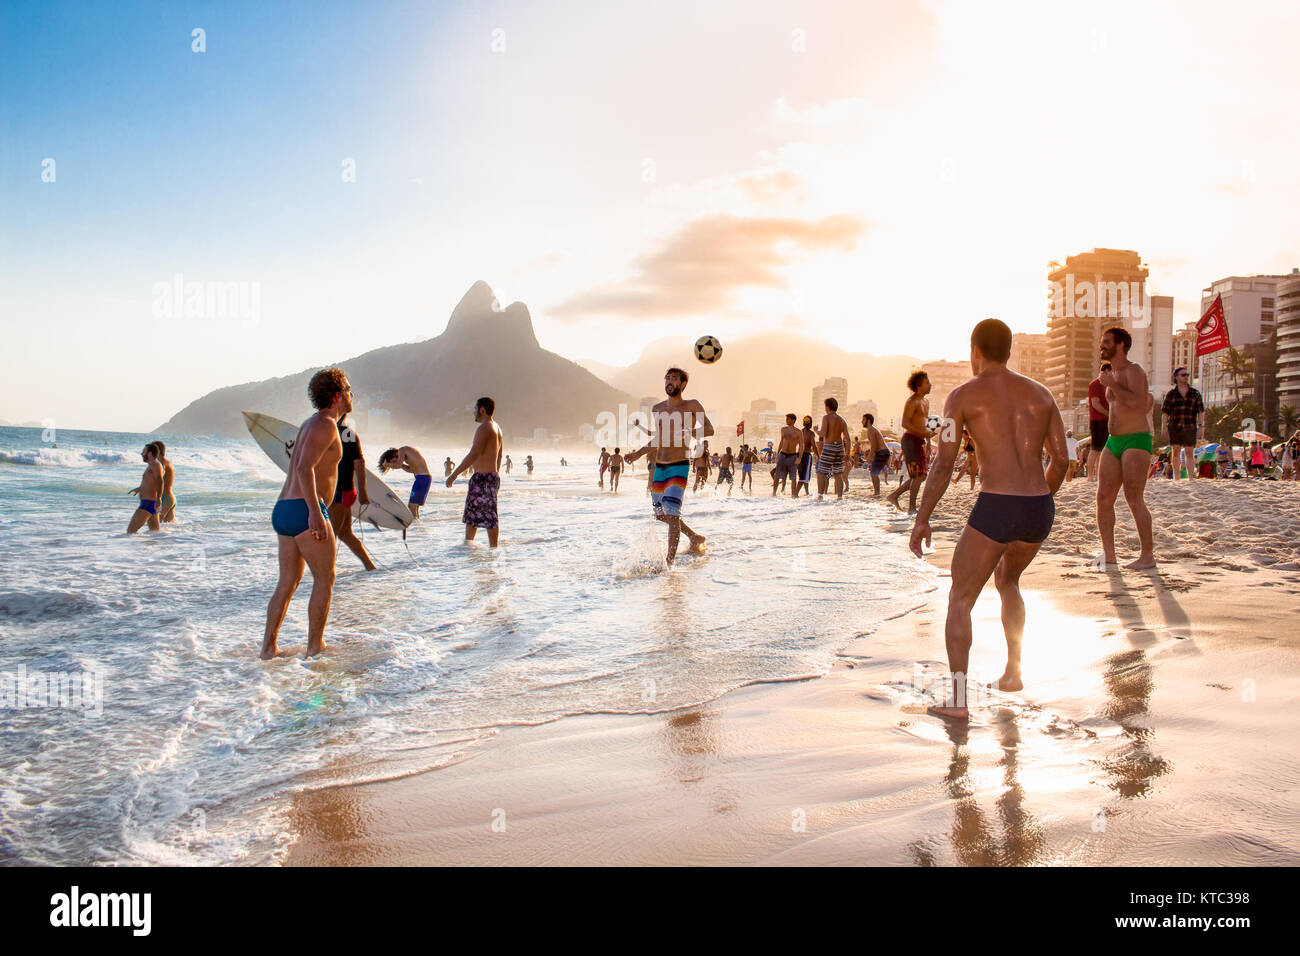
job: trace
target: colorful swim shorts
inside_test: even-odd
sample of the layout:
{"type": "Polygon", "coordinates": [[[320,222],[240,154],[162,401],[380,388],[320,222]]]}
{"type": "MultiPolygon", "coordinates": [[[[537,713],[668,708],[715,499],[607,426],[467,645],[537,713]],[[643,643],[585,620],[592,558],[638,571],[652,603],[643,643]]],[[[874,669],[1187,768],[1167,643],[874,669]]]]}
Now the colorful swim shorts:
{"type": "Polygon", "coordinates": [[[474,472],[469,480],[463,519],[463,523],[477,527],[490,529],[498,527],[497,496],[500,485],[500,477],[498,473],[474,472]]]}
{"type": "Polygon", "coordinates": [[[690,474],[690,463],[686,459],[674,462],[656,462],[651,485],[651,497],[653,510],[657,516],[680,517],[682,502],[686,485],[690,474]]]}

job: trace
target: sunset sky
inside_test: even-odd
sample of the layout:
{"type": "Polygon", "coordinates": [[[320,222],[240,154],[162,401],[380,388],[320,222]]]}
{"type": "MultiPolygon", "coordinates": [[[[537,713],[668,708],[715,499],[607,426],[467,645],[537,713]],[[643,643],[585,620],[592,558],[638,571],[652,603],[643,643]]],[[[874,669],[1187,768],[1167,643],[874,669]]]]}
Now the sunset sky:
{"type": "Polygon", "coordinates": [[[441,332],[452,307],[477,278],[530,308],[540,344],[567,357],[627,365],[653,339],[792,329],[859,351],[964,359],[972,323],[996,315],[1020,332],[1045,329],[1047,262],[1098,246],[1137,249],[1151,267],[1151,291],[1176,297],[1176,325],[1197,317],[1200,289],[1224,275],[1290,271],[1300,260],[1296,43],[1300,6],[1290,2],[810,2],[466,3],[6,3],[0,10],[0,419],[55,419],[61,426],[148,430],[209,389],[290,372],[441,332]],[[258,320],[154,316],[154,284],[185,281],[258,283],[258,320]],[[206,53],[192,52],[192,29],[205,30],[206,53]],[[41,181],[45,159],[55,160],[56,181],[41,181]],[[355,160],[355,183],[340,176],[346,160],[355,160]]]}

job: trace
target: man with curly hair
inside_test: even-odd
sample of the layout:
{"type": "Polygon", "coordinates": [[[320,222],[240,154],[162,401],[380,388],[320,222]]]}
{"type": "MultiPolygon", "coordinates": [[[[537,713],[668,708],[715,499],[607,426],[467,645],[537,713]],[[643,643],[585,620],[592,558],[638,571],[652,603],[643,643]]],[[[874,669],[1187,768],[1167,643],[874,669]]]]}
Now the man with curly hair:
{"type": "Polygon", "coordinates": [[[913,372],[908,378],[907,387],[911,393],[905,403],[902,419],[903,434],[901,444],[907,475],[896,490],[887,496],[888,503],[900,509],[899,500],[904,491],[909,492],[908,514],[915,514],[917,497],[927,476],[930,438],[932,434],[927,425],[929,413],[929,401],[927,397],[931,390],[931,383],[927,373],[922,370],[913,372]]]}
{"type": "Polygon", "coordinates": [[[338,422],[352,410],[351,388],[341,368],[319,370],[308,384],[308,394],[317,412],[305,421],[289,446],[290,460],[287,476],[270,521],[278,536],[279,580],[268,607],[262,659],[278,656],[277,637],[291,598],[301,580],[305,564],[312,571],[313,583],[309,604],[308,656],[324,651],[323,632],[331,604],[336,562],[336,542],[326,503],[333,499],[342,451],[338,422]]]}

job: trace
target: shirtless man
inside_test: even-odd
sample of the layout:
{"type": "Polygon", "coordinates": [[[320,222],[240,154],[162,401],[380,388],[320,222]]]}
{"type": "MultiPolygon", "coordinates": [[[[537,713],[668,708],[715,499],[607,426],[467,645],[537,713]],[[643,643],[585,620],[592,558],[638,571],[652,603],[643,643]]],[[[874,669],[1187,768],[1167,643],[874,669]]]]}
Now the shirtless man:
{"type": "Polygon", "coordinates": [[[707,481],[711,467],[711,457],[708,448],[708,442],[704,441],[694,463],[696,479],[692,492],[697,492],[707,481]]]}
{"type": "Polygon", "coordinates": [[[665,392],[668,398],[654,406],[652,421],[653,431],[646,445],[624,456],[629,462],[653,450],[655,455],[652,483],[652,505],[656,518],[668,524],[668,547],[666,561],[669,567],[674,563],[681,533],[685,532],[690,542],[690,551],[703,552],[705,537],[694,532],[681,520],[681,508],[690,468],[689,448],[698,431],[703,439],[714,434],[714,427],[699,401],[683,399],[682,394],[688,381],[688,373],[674,366],[665,373],[665,392]]]}
{"type": "MultiPolygon", "coordinates": [[[[725,480],[729,485],[729,497],[734,488],[734,475],[735,459],[730,446],[727,446],[718,463],[718,476],[715,485],[715,490],[725,480]]],[[[747,455],[747,448],[742,447],[741,456],[742,462],[747,455]]]]}
{"type": "Polygon", "coordinates": [[[967,429],[981,452],[982,487],[951,557],[951,584],[945,632],[953,695],[928,712],[944,717],[967,720],[966,681],[972,639],[970,612],[991,573],[1001,598],[1003,624],[1008,651],[1007,668],[996,685],[1005,692],[1023,689],[1020,660],[1026,612],[1018,581],[1051,530],[1055,514],[1053,497],[1065,477],[1067,466],[1064,426],[1053,396],[1045,386],[1005,368],[1011,349],[1011,330],[996,318],[978,322],[971,336],[970,362],[975,376],[952,391],[946,401],[937,454],[911,534],[910,548],[919,558],[931,539],[930,515],[949,486],[963,428],[967,429]],[[1046,445],[1051,463],[1044,475],[1040,452],[1046,445]]]}
{"type": "Polygon", "coordinates": [[[866,452],[865,457],[869,465],[874,497],[880,497],[880,474],[888,465],[890,458],[890,452],[881,433],[874,425],[874,416],[867,412],[862,419],[862,423],[867,432],[869,446],[866,452]]]}
{"type": "Polygon", "coordinates": [[[473,541],[478,527],[487,528],[490,546],[494,548],[498,546],[499,528],[497,506],[497,496],[500,486],[500,471],[503,443],[501,430],[494,420],[495,402],[491,397],[481,397],[475,405],[475,420],[478,424],[470,451],[459,465],[446,479],[446,487],[452,487],[456,478],[466,470],[473,469],[469,482],[463,519],[466,526],[466,541],[473,541]]]}
{"type": "Polygon", "coordinates": [[[599,459],[599,479],[598,483],[599,487],[604,488],[604,476],[609,464],[610,455],[605,447],[602,447],[599,459]]]}
{"type": "Polygon", "coordinates": [[[835,480],[835,490],[837,498],[842,498],[845,485],[846,462],[845,455],[850,436],[847,424],[843,418],[838,415],[838,401],[833,396],[827,398],[824,403],[826,413],[823,418],[820,431],[821,439],[820,450],[816,468],[818,477],[819,498],[824,497],[831,475],[835,480]]]}
{"type": "Polygon", "coordinates": [[[900,508],[898,501],[903,491],[909,491],[909,514],[916,512],[916,500],[922,484],[927,475],[930,432],[925,423],[929,415],[929,402],[927,396],[932,389],[927,373],[917,370],[910,375],[907,384],[911,394],[905,403],[902,420],[904,431],[901,441],[902,451],[908,477],[887,498],[890,504],[900,508]]]}
{"type": "Polygon", "coordinates": [[[418,519],[420,508],[425,504],[432,479],[427,463],[421,452],[413,446],[404,445],[397,448],[389,448],[379,457],[379,467],[382,474],[391,469],[399,468],[415,476],[410,495],[408,506],[413,516],[418,519]]]}
{"type": "Polygon", "coordinates": [[[444,477],[450,475],[455,465],[449,455],[444,462],[444,477]]]}
{"type": "Polygon", "coordinates": [[[617,493],[621,472],[624,466],[624,458],[621,453],[620,448],[616,447],[609,459],[610,489],[611,493],[617,493]]]}
{"type": "Polygon", "coordinates": [[[798,490],[802,487],[806,497],[810,495],[810,485],[812,477],[816,444],[816,435],[812,427],[812,416],[805,415],[802,421],[803,427],[801,431],[803,444],[799,464],[799,477],[795,488],[794,497],[798,497],[798,490]]]}
{"type": "Polygon", "coordinates": [[[147,523],[150,530],[159,530],[159,501],[163,484],[163,471],[155,443],[151,442],[144,446],[141,453],[145,468],[140,485],[127,493],[139,496],[139,503],[129,522],[127,533],[134,534],[147,523]]]}
{"type": "Polygon", "coordinates": [[[160,520],[165,523],[174,522],[176,501],[173,492],[175,473],[173,465],[166,455],[165,443],[161,440],[156,440],[154,443],[163,472],[163,484],[160,502],[160,520]]]}
{"type": "Polygon", "coordinates": [[[337,423],[353,408],[350,385],[341,369],[329,368],[316,372],[308,386],[308,395],[318,412],[303,423],[293,445],[287,476],[270,520],[278,536],[279,580],[269,603],[261,659],[277,657],[277,637],[290,601],[303,575],[304,562],[314,575],[309,605],[308,656],[324,651],[323,630],[328,617],[335,575],[336,541],[326,504],[333,496],[343,451],[337,423]]]}
{"type": "Polygon", "coordinates": [[[772,473],[773,479],[772,496],[778,495],[778,484],[783,492],[788,481],[794,495],[797,496],[799,481],[799,468],[800,454],[803,447],[803,436],[796,424],[797,416],[793,413],[787,413],[785,417],[786,423],[780,433],[775,467],[772,473]]]}
{"type": "Polygon", "coordinates": [[[337,427],[342,449],[335,492],[328,509],[332,527],[337,541],[346,544],[367,570],[375,570],[375,565],[353,528],[352,506],[359,500],[362,509],[370,504],[366,483],[365,461],[359,437],[352,426],[345,424],[344,418],[340,417],[337,427]]]}
{"type": "Polygon", "coordinates": [[[505,469],[507,474],[510,474],[513,464],[510,456],[506,454],[505,459],[505,469]]]}
{"type": "Polygon", "coordinates": [[[1114,544],[1114,507],[1121,485],[1137,530],[1141,548],[1140,556],[1126,567],[1136,570],[1155,568],[1151,514],[1143,498],[1153,450],[1150,410],[1154,400],[1149,392],[1147,376],[1141,366],[1127,360],[1132,338],[1127,330],[1115,326],[1102,334],[1100,356],[1111,364],[1112,369],[1101,373],[1099,378],[1105,389],[1109,406],[1108,437],[1099,464],[1096,514],[1105,565],[1117,565],[1114,544]]]}

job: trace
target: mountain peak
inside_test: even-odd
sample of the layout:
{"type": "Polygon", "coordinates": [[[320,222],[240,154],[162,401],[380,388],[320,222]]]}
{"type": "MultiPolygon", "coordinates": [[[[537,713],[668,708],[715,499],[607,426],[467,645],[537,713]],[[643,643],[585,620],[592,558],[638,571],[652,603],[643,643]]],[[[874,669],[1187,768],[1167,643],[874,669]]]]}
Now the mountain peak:
{"type": "Polygon", "coordinates": [[[500,312],[500,305],[490,286],[484,280],[477,280],[471,286],[454,309],[451,315],[447,328],[449,329],[482,315],[500,312]]]}
{"type": "Polygon", "coordinates": [[[444,334],[459,336],[469,334],[499,341],[519,341],[534,348],[539,348],[532,326],[530,312],[523,302],[514,302],[502,310],[499,302],[491,288],[484,280],[478,280],[468,290],[452,312],[444,334]]]}

